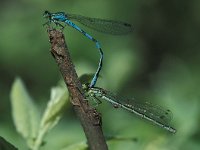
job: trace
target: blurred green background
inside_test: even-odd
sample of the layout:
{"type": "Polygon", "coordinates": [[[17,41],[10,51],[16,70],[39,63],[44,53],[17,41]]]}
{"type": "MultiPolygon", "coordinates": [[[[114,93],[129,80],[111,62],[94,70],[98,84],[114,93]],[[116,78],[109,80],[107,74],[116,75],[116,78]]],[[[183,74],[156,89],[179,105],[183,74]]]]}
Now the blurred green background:
{"type": "MultiPolygon", "coordinates": [[[[104,103],[98,107],[98,111],[102,113],[103,125],[104,134],[117,136],[138,138],[137,142],[127,141],[115,141],[109,143],[110,149],[125,149],[129,150],[138,149],[153,150],[157,149],[176,150],[196,150],[200,148],[200,130],[199,126],[200,120],[200,86],[200,71],[199,67],[200,61],[200,28],[200,1],[196,0],[187,1],[187,0],[178,1],[170,0],[166,1],[156,0],[86,0],[46,0],[42,1],[38,0],[1,0],[0,5],[0,85],[0,135],[12,143],[20,149],[27,149],[22,137],[16,133],[11,114],[10,94],[11,86],[16,76],[20,76],[25,83],[29,92],[42,111],[45,107],[49,97],[51,87],[56,85],[61,78],[57,65],[49,52],[50,46],[46,30],[42,25],[44,22],[42,15],[45,9],[54,12],[62,11],[70,13],[80,14],[85,16],[103,18],[128,22],[134,25],[134,32],[128,35],[122,36],[115,36],[99,33],[79,25],[86,31],[100,41],[104,52],[105,57],[101,77],[96,85],[128,97],[133,97],[141,101],[149,101],[157,104],[169,109],[173,112],[172,126],[177,129],[177,133],[172,135],[157,127],[138,118],[131,114],[119,109],[113,109],[110,104],[104,103]]],[[[66,27],[64,31],[70,52],[77,71],[79,75],[86,73],[95,73],[99,58],[99,54],[94,44],[72,28],[66,27]]],[[[46,137],[46,145],[41,149],[60,149],[65,146],[78,142],[84,141],[85,139],[81,126],[69,104],[61,121],[46,137]]]]}

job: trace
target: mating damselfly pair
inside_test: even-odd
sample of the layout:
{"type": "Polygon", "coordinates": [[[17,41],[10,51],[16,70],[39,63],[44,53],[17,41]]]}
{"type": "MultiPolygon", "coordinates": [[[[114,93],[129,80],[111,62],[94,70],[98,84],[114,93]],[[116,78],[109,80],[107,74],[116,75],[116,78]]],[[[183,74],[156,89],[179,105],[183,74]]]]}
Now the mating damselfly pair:
{"type": "Polygon", "coordinates": [[[126,34],[132,31],[133,29],[133,27],[129,24],[124,22],[118,21],[109,20],[97,18],[92,18],[79,15],[65,13],[63,12],[50,13],[49,11],[45,11],[43,15],[44,17],[48,19],[48,21],[43,25],[48,25],[51,23],[53,23],[59,26],[63,29],[65,25],[71,26],[72,27],[81,33],[96,44],[96,48],[99,50],[100,56],[99,64],[96,72],[89,86],[90,87],[94,87],[96,83],[100,72],[102,68],[103,60],[103,52],[99,42],[89,34],[87,33],[78,26],[71,21],[72,20],[77,21],[82,24],[90,28],[100,32],[116,35],[119,35],[126,34]],[[61,24],[63,23],[64,25],[61,24]]]}
{"type": "Polygon", "coordinates": [[[80,32],[85,36],[96,44],[96,46],[100,53],[100,59],[98,67],[96,72],[93,77],[89,85],[83,84],[83,87],[86,95],[88,99],[92,99],[99,103],[103,100],[110,102],[115,108],[122,108],[139,116],[147,120],[152,122],[157,125],[169,131],[170,132],[175,133],[176,131],[174,128],[169,125],[169,123],[172,117],[172,114],[170,110],[166,110],[159,106],[146,102],[142,103],[134,100],[132,99],[124,99],[117,97],[117,95],[98,87],[95,87],[98,77],[102,67],[103,59],[103,52],[101,48],[100,43],[94,38],[79,27],[70,20],[74,20],[80,23],[88,27],[101,32],[108,33],[116,35],[125,34],[130,32],[134,29],[133,28],[130,24],[118,21],[108,20],[96,18],[92,18],[86,17],[80,15],[68,14],[63,12],[51,13],[49,11],[45,11],[43,16],[49,20],[44,24],[50,25],[48,24],[53,23],[59,26],[63,29],[65,25],[71,26],[72,27],[80,32]],[[61,24],[64,23],[64,25],[61,24]]]}

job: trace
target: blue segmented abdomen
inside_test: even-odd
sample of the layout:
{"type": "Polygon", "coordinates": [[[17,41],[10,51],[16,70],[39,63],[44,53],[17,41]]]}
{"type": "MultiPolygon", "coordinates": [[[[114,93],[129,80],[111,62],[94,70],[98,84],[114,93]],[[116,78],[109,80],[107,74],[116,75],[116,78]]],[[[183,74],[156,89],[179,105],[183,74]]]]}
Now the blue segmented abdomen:
{"type": "Polygon", "coordinates": [[[97,40],[96,42],[96,46],[99,50],[101,48],[100,44],[97,40]]]}
{"type": "Polygon", "coordinates": [[[95,42],[96,46],[97,49],[98,47],[101,56],[100,59],[99,65],[95,74],[90,84],[90,87],[94,87],[97,81],[99,74],[100,71],[102,67],[103,53],[103,51],[101,49],[100,43],[90,35],[80,28],[75,24],[69,20],[67,20],[69,19],[65,20],[65,23],[74,28],[80,32],[84,35],[89,39],[94,42],[95,42]]]}
{"type": "Polygon", "coordinates": [[[75,24],[69,20],[65,20],[65,24],[66,23],[74,28],[83,34],[89,39],[96,43],[96,46],[98,49],[101,48],[100,43],[90,35],[80,28],[75,24]]]}

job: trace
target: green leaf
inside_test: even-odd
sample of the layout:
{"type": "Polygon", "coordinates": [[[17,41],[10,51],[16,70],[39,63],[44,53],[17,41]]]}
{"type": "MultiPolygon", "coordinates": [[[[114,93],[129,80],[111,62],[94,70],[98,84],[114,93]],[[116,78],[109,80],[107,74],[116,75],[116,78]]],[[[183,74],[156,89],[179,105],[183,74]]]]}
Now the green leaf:
{"type": "Polygon", "coordinates": [[[17,150],[17,148],[16,148],[11,144],[5,140],[5,139],[0,136],[0,150],[17,150]]]}
{"type": "Polygon", "coordinates": [[[43,128],[47,128],[47,130],[49,130],[56,125],[59,120],[61,117],[63,110],[67,103],[69,99],[69,94],[67,92],[66,88],[60,87],[54,87],[53,89],[52,87],[51,94],[50,101],[49,101],[46,109],[42,118],[41,125],[40,127],[43,128]]]}
{"type": "Polygon", "coordinates": [[[16,78],[12,86],[11,92],[11,96],[12,114],[15,126],[17,130],[26,140],[30,148],[30,141],[31,141],[37,136],[38,128],[39,117],[38,110],[34,103],[32,99],[29,95],[23,83],[20,78],[16,78]]]}
{"type": "Polygon", "coordinates": [[[48,102],[47,107],[43,115],[40,125],[39,133],[35,141],[33,150],[38,150],[41,145],[42,145],[44,137],[48,131],[50,131],[59,121],[62,115],[62,113],[69,99],[69,95],[67,92],[66,88],[60,87],[54,87],[56,88],[52,88],[51,93],[50,101],[48,102]]]}

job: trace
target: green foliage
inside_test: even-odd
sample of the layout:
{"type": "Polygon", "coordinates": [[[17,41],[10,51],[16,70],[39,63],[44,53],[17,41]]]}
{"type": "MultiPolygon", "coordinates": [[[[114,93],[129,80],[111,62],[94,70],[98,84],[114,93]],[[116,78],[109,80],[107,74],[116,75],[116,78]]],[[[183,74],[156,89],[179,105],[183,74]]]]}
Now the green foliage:
{"type": "MultiPolygon", "coordinates": [[[[75,149],[79,144],[84,146],[85,142],[84,134],[79,123],[70,109],[65,112],[65,119],[54,127],[59,120],[63,107],[59,106],[52,110],[53,106],[48,107],[43,110],[37,106],[46,102],[50,87],[60,80],[60,75],[57,66],[49,53],[50,46],[46,30],[42,25],[44,22],[42,15],[45,9],[53,12],[62,11],[92,17],[105,18],[124,21],[133,24],[135,28],[134,32],[129,36],[121,36],[117,37],[95,32],[83,26],[79,26],[93,36],[101,43],[104,53],[104,58],[103,67],[101,73],[102,79],[98,80],[98,86],[117,93],[122,96],[133,97],[138,100],[150,101],[165,108],[169,108],[173,113],[173,119],[171,124],[177,129],[176,135],[170,135],[158,128],[119,109],[113,109],[112,106],[103,103],[97,107],[98,111],[102,114],[103,129],[105,134],[118,135],[126,137],[135,136],[139,142],[122,142],[116,141],[108,142],[110,150],[119,150],[123,149],[128,150],[151,150],[199,150],[200,144],[200,130],[199,125],[200,115],[200,92],[199,81],[200,71],[199,66],[200,62],[199,21],[200,1],[186,1],[188,0],[176,1],[172,0],[166,1],[152,0],[154,1],[112,0],[94,0],[86,2],[82,0],[42,1],[27,1],[23,0],[15,1],[8,0],[1,2],[0,8],[1,26],[0,31],[1,35],[0,46],[0,71],[1,75],[0,82],[0,135],[15,145],[21,150],[26,150],[24,142],[16,133],[10,118],[10,106],[9,95],[11,82],[18,74],[29,83],[31,94],[37,97],[37,104],[27,91],[20,79],[16,80],[12,87],[11,100],[13,118],[16,129],[31,148],[37,140],[39,144],[48,143],[41,148],[43,150],[59,150],[70,145],[75,149]],[[50,130],[50,134],[45,134],[50,130]]],[[[95,48],[93,43],[72,28],[66,27],[64,32],[73,62],[76,67],[76,71],[80,74],[91,73],[95,71],[98,64],[99,54],[95,48]]],[[[60,101],[54,105],[62,105],[60,101]]]]}
{"type": "Polygon", "coordinates": [[[66,91],[66,89],[59,87],[54,87],[56,88],[52,88],[51,92],[51,96],[46,109],[41,120],[40,126],[39,133],[37,137],[35,142],[34,149],[35,150],[39,149],[43,141],[44,135],[49,131],[57,124],[61,117],[63,110],[67,103],[69,98],[68,94],[66,91]]]}
{"type": "Polygon", "coordinates": [[[61,87],[56,87],[52,88],[51,92],[51,96],[43,115],[41,119],[39,119],[39,115],[38,113],[39,111],[37,107],[33,102],[32,98],[29,95],[24,85],[21,80],[22,79],[16,78],[13,84],[11,92],[11,96],[12,112],[15,125],[15,126],[17,130],[23,137],[26,141],[29,148],[33,150],[39,150],[43,143],[44,137],[48,131],[49,131],[57,124],[61,117],[63,110],[67,103],[69,98],[68,93],[67,93],[65,88],[61,87]]]}
{"type": "Polygon", "coordinates": [[[41,126],[42,128],[46,128],[46,130],[48,130],[55,126],[60,119],[61,117],[61,115],[65,106],[68,101],[65,101],[69,99],[69,96],[67,92],[66,91],[66,87],[65,89],[61,87],[53,87],[51,91],[51,97],[49,101],[46,109],[42,118],[41,122],[41,126]]]}
{"type": "Polygon", "coordinates": [[[88,150],[88,144],[87,146],[86,142],[79,142],[81,143],[76,143],[66,147],[60,150],[88,150]]]}
{"type": "MultiPolygon", "coordinates": [[[[63,148],[63,149],[60,150],[88,150],[89,148],[86,141],[82,141],[84,142],[75,143],[63,148]]],[[[122,142],[126,141],[124,142],[128,141],[135,142],[138,140],[135,138],[129,138],[125,137],[125,138],[123,137],[111,136],[107,136],[105,137],[107,142],[109,143],[116,142],[122,142]]]]}
{"type": "Polygon", "coordinates": [[[5,140],[5,139],[0,136],[0,150],[17,150],[17,148],[16,148],[11,144],[5,140]]]}
{"type": "Polygon", "coordinates": [[[85,84],[90,83],[94,75],[95,74],[84,74],[80,76],[79,79],[82,84],[85,84]]]}
{"type": "Polygon", "coordinates": [[[13,84],[11,91],[11,95],[12,113],[14,122],[17,130],[23,137],[26,141],[29,147],[31,148],[33,145],[33,141],[36,137],[38,133],[39,117],[38,110],[32,99],[26,90],[21,80],[22,79],[16,78],[13,84]]]}

